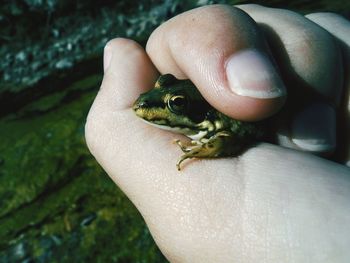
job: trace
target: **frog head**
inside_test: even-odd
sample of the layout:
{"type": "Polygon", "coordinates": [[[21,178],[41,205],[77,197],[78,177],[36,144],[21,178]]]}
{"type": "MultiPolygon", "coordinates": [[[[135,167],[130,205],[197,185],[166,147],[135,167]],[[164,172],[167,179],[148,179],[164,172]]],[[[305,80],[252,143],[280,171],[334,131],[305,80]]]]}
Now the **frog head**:
{"type": "Polygon", "coordinates": [[[139,98],[134,102],[133,109],[137,116],[148,122],[161,128],[181,133],[187,135],[197,134],[200,130],[200,125],[205,119],[208,112],[211,107],[205,100],[191,81],[187,80],[179,80],[170,74],[166,74],[159,77],[153,89],[145,93],[141,94],[139,98]]]}

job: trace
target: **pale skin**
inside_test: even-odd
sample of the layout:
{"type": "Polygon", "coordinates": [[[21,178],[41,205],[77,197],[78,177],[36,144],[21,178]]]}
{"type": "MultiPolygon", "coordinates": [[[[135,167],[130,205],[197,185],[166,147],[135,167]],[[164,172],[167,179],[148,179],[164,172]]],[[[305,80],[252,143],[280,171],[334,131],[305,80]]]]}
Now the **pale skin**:
{"type": "MultiPolygon", "coordinates": [[[[113,180],[127,195],[143,216],[159,248],[171,262],[348,262],[350,257],[350,170],[347,166],[300,151],[304,144],[294,145],[290,140],[306,133],[320,143],[322,147],[314,147],[312,151],[325,153],[333,151],[333,138],[321,130],[332,125],[325,125],[317,129],[299,128],[304,119],[292,121],[300,123],[292,134],[292,138],[282,138],[281,144],[298,150],[262,143],[248,150],[239,157],[189,161],[181,172],[177,171],[175,164],[182,150],[171,142],[175,139],[184,137],[146,125],[134,115],[130,108],[139,94],[151,88],[159,73],[171,73],[180,78],[190,78],[214,107],[230,116],[244,120],[257,120],[273,114],[281,108],[285,100],[285,96],[263,99],[237,95],[227,89],[228,82],[223,77],[227,58],[249,47],[268,53],[270,59],[276,61],[281,75],[290,70],[301,83],[307,83],[317,93],[322,93],[332,105],[341,105],[341,99],[349,88],[348,68],[350,55],[350,23],[336,15],[324,14],[313,14],[306,17],[284,10],[249,5],[240,7],[243,12],[228,6],[214,6],[197,9],[187,12],[160,26],[151,36],[145,50],[132,40],[116,39],[109,42],[105,49],[105,73],[101,88],[91,108],[86,125],[86,140],[91,152],[113,180]],[[254,35],[254,28],[264,25],[274,29],[280,41],[268,34],[254,35]],[[342,40],[342,54],[335,44],[336,37],[342,40]],[[287,63],[280,51],[284,50],[291,60],[287,63]],[[277,41],[269,52],[267,43],[271,44],[277,41]],[[254,24],[248,14],[259,23],[254,24]],[[243,35],[241,28],[247,29],[243,35]]],[[[348,138],[344,138],[346,145],[344,152],[349,153],[348,138]]],[[[349,134],[348,126],[344,124],[345,134],[349,134]]],[[[349,117],[349,108],[343,110],[349,117]]],[[[293,86],[286,83],[287,91],[293,86]]],[[[333,119],[325,117],[324,123],[333,119]]],[[[349,161],[349,154],[344,163],[349,161]]]]}

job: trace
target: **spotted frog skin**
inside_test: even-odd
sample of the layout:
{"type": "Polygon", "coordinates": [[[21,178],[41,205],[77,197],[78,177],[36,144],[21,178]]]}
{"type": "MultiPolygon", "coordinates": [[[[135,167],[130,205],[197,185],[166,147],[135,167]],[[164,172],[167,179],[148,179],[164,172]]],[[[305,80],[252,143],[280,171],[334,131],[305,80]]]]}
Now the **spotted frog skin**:
{"type": "Polygon", "coordinates": [[[184,153],[177,163],[177,170],[181,169],[181,164],[184,160],[192,158],[210,158],[230,156],[236,156],[242,152],[247,146],[263,135],[261,126],[257,123],[249,123],[233,119],[214,109],[202,96],[194,85],[190,80],[179,80],[169,73],[158,78],[153,89],[140,95],[133,105],[133,109],[137,116],[149,123],[166,130],[170,130],[185,135],[191,139],[191,143],[185,143],[179,140],[174,140],[184,153]]]}

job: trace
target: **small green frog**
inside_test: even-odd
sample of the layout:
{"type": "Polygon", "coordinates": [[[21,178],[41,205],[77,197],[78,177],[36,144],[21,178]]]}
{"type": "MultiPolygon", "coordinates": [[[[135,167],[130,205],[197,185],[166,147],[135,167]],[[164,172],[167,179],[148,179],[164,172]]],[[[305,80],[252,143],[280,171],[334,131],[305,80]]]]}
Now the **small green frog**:
{"type": "Polygon", "coordinates": [[[183,161],[190,158],[211,158],[229,156],[236,156],[250,144],[263,135],[261,124],[244,122],[233,119],[214,109],[202,96],[194,85],[190,80],[179,80],[169,73],[158,78],[153,89],[140,95],[133,105],[133,109],[138,117],[153,125],[163,129],[172,131],[183,134],[192,139],[191,142],[187,144],[179,140],[174,140],[184,153],[177,163],[177,169],[180,170],[180,166],[183,161]]]}

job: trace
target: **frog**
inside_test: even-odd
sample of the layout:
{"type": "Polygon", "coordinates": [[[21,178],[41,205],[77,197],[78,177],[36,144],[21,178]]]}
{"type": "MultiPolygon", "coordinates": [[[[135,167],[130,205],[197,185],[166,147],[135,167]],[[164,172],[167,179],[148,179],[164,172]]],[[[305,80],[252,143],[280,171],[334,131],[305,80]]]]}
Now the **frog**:
{"type": "Polygon", "coordinates": [[[233,156],[237,156],[245,150],[250,145],[262,137],[264,133],[262,125],[258,122],[246,122],[232,118],[224,114],[217,110],[207,102],[194,84],[188,79],[181,80],[170,74],[165,74],[159,76],[152,89],[140,95],[134,103],[132,108],[136,115],[147,123],[162,129],[185,135],[191,140],[188,143],[176,138],[174,141],[180,148],[183,153],[176,164],[177,169],[181,171],[181,165],[185,160],[193,158],[213,158],[233,156]]]}

